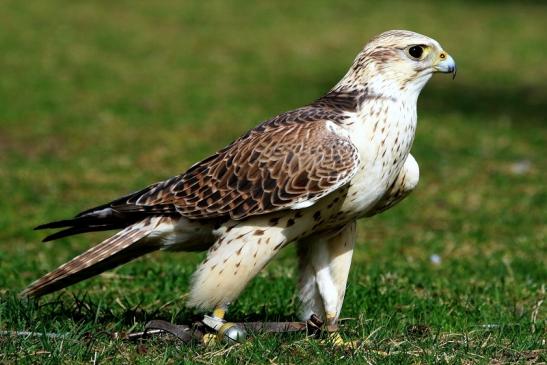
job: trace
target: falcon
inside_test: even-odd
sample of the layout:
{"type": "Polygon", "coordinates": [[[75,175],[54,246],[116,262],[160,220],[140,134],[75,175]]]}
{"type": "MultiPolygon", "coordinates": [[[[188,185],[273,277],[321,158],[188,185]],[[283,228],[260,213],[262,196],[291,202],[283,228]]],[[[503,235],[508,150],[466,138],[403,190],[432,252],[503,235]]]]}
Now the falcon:
{"type": "Polygon", "coordinates": [[[356,219],[377,214],[397,204],[416,187],[419,177],[418,164],[410,153],[417,122],[417,100],[421,90],[435,72],[456,74],[455,62],[436,41],[426,36],[405,30],[391,30],[374,37],[364,46],[343,78],[325,95],[308,105],[279,115],[262,123],[213,155],[191,166],[186,172],[115,200],[80,213],[73,218],[41,225],[35,229],[63,229],[43,239],[47,241],[91,231],[118,230],[120,231],[34,282],[21,293],[25,296],[42,296],[98,274],[153,251],[207,251],[207,256],[193,275],[187,305],[204,310],[214,309],[213,316],[222,320],[229,306],[248,284],[283,247],[296,241],[299,263],[299,295],[302,305],[302,316],[306,319],[314,314],[324,321],[328,331],[336,333],[356,238],[356,219]]]}

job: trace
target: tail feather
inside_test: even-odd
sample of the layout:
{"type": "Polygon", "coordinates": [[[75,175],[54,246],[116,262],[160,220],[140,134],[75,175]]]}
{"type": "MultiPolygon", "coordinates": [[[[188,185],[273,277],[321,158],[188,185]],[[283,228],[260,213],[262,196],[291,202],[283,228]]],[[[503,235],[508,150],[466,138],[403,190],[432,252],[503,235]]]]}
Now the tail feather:
{"type": "Polygon", "coordinates": [[[64,219],[66,220],[62,220],[51,222],[44,224],[38,226],[34,228],[34,230],[49,229],[59,228],[68,227],[74,225],[75,219],[64,219]]]}
{"type": "Polygon", "coordinates": [[[150,240],[145,239],[160,223],[171,218],[165,217],[148,217],[137,223],[133,224],[85,252],[34,282],[21,293],[22,296],[40,296],[55,291],[93,276],[127,262],[142,255],[159,249],[160,245],[150,240]]]}
{"type": "Polygon", "coordinates": [[[69,236],[78,234],[83,233],[99,231],[103,231],[115,229],[121,229],[126,227],[126,224],[107,224],[103,225],[94,225],[78,227],[70,227],[47,236],[41,240],[42,242],[46,242],[55,240],[69,236]]]}
{"type": "Polygon", "coordinates": [[[148,215],[140,212],[133,212],[130,214],[122,214],[111,208],[108,207],[100,209],[96,209],[81,213],[72,219],[67,219],[48,223],[40,225],[34,228],[36,230],[66,228],[48,236],[41,241],[45,242],[58,239],[64,237],[77,234],[96,231],[101,231],[125,228],[135,223],[140,221],[148,215]]]}
{"type": "Polygon", "coordinates": [[[99,222],[109,222],[113,220],[120,220],[124,217],[111,208],[105,208],[101,209],[95,209],[80,213],[73,218],[50,222],[45,224],[40,225],[34,228],[36,230],[58,228],[73,226],[79,226],[92,224],[96,224],[99,222]]]}

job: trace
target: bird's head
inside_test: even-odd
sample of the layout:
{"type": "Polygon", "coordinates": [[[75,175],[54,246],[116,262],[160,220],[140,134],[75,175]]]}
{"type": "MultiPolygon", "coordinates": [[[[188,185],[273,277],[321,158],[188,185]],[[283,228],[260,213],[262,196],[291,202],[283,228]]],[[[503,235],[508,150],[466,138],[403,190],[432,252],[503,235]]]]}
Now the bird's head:
{"type": "Polygon", "coordinates": [[[417,96],[434,72],[451,73],[455,78],[456,72],[456,66],[452,57],[444,51],[438,42],[431,38],[414,32],[403,30],[392,30],[380,34],[369,41],[356,58],[344,81],[355,86],[367,87],[375,92],[386,94],[406,92],[417,96]]]}

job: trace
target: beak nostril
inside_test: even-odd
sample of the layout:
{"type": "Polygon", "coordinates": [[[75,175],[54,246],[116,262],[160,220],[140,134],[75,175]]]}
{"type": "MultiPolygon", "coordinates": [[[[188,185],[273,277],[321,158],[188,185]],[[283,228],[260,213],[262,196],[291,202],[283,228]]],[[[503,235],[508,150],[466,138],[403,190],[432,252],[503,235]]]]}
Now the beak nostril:
{"type": "Polygon", "coordinates": [[[446,58],[446,54],[445,53],[441,53],[440,56],[441,59],[445,59],[446,58]]]}

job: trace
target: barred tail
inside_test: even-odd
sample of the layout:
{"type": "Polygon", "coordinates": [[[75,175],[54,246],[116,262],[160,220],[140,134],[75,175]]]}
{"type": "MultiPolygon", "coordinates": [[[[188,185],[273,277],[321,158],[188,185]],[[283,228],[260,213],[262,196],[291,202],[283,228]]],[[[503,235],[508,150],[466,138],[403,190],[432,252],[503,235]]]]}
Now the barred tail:
{"type": "Polygon", "coordinates": [[[27,287],[20,295],[28,297],[32,296],[37,297],[56,291],[125,263],[145,254],[161,248],[158,244],[145,238],[164,220],[172,218],[166,217],[148,217],[126,228],[64,264],[55,270],[45,275],[27,287]]]}

